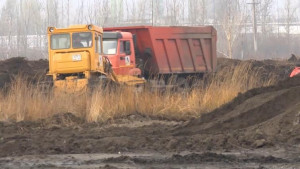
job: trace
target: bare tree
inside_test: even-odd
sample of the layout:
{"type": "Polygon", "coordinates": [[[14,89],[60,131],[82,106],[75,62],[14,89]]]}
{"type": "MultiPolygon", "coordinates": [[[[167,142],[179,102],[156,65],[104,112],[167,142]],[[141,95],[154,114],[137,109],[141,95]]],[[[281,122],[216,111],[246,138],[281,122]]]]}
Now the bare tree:
{"type": "Polygon", "coordinates": [[[219,24],[221,28],[224,33],[227,43],[227,54],[229,58],[233,58],[233,48],[237,39],[241,32],[242,24],[245,18],[241,5],[239,0],[227,0],[226,2],[222,0],[222,9],[224,10],[220,10],[218,16],[219,14],[220,21],[219,19],[219,24]]]}
{"type": "Polygon", "coordinates": [[[153,23],[153,25],[161,24],[163,23],[163,19],[162,15],[163,17],[164,8],[164,4],[162,0],[153,0],[152,2],[154,3],[150,5],[152,5],[151,9],[152,8],[153,8],[151,12],[153,12],[152,18],[151,19],[153,23]]]}
{"type": "Polygon", "coordinates": [[[28,0],[21,3],[20,4],[21,12],[19,18],[20,16],[20,25],[22,25],[21,36],[21,42],[23,46],[23,53],[26,57],[27,56],[28,42],[28,35],[35,34],[35,35],[39,33],[40,33],[41,25],[40,26],[41,21],[40,8],[39,4],[37,0],[28,0]]]}
{"type": "Polygon", "coordinates": [[[96,10],[94,7],[95,0],[94,2],[92,1],[87,1],[87,10],[88,8],[87,12],[87,16],[84,18],[86,18],[86,22],[89,23],[94,23],[96,19],[97,15],[96,10]]]}
{"type": "Polygon", "coordinates": [[[76,10],[76,11],[80,11],[78,12],[76,12],[75,15],[76,21],[75,19],[76,24],[80,24],[83,23],[84,19],[84,12],[82,12],[86,9],[85,8],[86,1],[82,0],[79,0],[78,2],[78,6],[76,10]]]}
{"type": "Polygon", "coordinates": [[[291,0],[285,0],[285,4],[284,8],[285,14],[285,20],[286,24],[285,28],[287,36],[288,46],[288,52],[290,52],[290,34],[291,28],[290,30],[291,24],[295,18],[295,15],[297,8],[293,5],[291,0]]]}
{"type": "Polygon", "coordinates": [[[58,1],[56,0],[47,0],[46,3],[47,19],[47,25],[50,26],[50,25],[53,26],[58,26],[59,20],[58,3],[58,1]]]}
{"type": "Polygon", "coordinates": [[[94,8],[94,20],[91,22],[89,23],[93,23],[97,25],[103,26],[107,25],[109,18],[110,13],[109,0],[94,0],[94,4],[89,8],[94,8]],[[97,8],[94,7],[97,6],[97,8]]]}
{"type": "Polygon", "coordinates": [[[271,28],[267,28],[267,22],[268,24],[271,20],[271,15],[272,5],[274,1],[275,0],[261,0],[260,3],[260,8],[258,12],[260,14],[261,30],[263,36],[267,35],[268,32],[271,32],[271,28]]]}
{"type": "Polygon", "coordinates": [[[9,1],[11,0],[7,0],[4,5],[1,11],[1,18],[0,23],[2,31],[0,33],[2,36],[5,35],[7,36],[7,42],[5,38],[4,41],[7,47],[6,54],[4,55],[9,56],[12,51],[11,46],[12,48],[13,36],[15,33],[15,28],[17,25],[15,18],[17,18],[16,12],[17,14],[17,9],[15,5],[17,1],[15,0],[9,1]]]}
{"type": "Polygon", "coordinates": [[[70,0],[67,0],[67,24],[69,27],[70,21],[70,0]]]}
{"type": "Polygon", "coordinates": [[[180,16],[183,15],[181,11],[182,11],[183,8],[182,3],[184,1],[178,0],[166,0],[166,4],[165,4],[167,16],[166,19],[166,24],[171,25],[179,25],[181,21],[180,20],[180,16]]]}
{"type": "Polygon", "coordinates": [[[189,23],[191,23],[193,25],[197,25],[201,24],[204,25],[206,21],[207,13],[206,4],[206,0],[191,0],[187,1],[189,2],[188,11],[189,9],[189,23]]]}
{"type": "Polygon", "coordinates": [[[110,17],[109,15],[110,19],[109,20],[111,25],[119,25],[124,19],[124,3],[127,3],[123,1],[125,0],[110,0],[109,6],[106,6],[110,8],[110,17]]]}

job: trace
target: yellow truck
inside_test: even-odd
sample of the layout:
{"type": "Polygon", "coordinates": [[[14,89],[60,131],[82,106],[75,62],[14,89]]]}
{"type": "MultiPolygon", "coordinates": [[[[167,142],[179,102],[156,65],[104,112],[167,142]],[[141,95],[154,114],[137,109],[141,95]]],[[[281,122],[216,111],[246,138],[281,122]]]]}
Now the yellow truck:
{"type": "Polygon", "coordinates": [[[144,84],[145,80],[139,77],[138,74],[124,75],[125,74],[116,75],[108,58],[103,55],[103,28],[93,25],[74,25],[67,28],[62,28],[48,27],[48,41],[49,63],[49,72],[46,74],[53,77],[54,87],[57,91],[76,92],[87,89],[90,86],[98,85],[102,78],[120,84],[135,85],[144,84]]]}

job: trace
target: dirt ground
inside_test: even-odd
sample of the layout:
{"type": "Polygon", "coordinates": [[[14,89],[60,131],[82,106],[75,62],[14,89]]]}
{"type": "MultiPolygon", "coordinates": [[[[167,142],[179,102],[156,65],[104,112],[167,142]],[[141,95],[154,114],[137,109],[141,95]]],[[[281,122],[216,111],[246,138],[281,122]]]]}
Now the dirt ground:
{"type": "Polygon", "coordinates": [[[0,88],[5,88],[3,87],[8,86],[12,79],[19,75],[24,76],[29,79],[28,80],[32,82],[36,82],[40,80],[44,80],[45,78],[46,71],[48,68],[48,61],[46,60],[29,61],[24,58],[20,57],[16,57],[18,58],[12,58],[2,61],[0,61],[0,88]]]}
{"type": "MultiPolygon", "coordinates": [[[[59,114],[51,118],[33,122],[0,122],[0,168],[137,168],[261,168],[300,168],[300,77],[288,79],[289,69],[293,68],[293,63],[268,60],[270,61],[252,61],[255,66],[263,68],[266,72],[275,72],[279,75],[277,84],[273,86],[254,89],[238,96],[231,102],[210,113],[205,114],[200,118],[187,121],[173,121],[146,117],[136,113],[126,117],[103,123],[87,123],[70,113],[59,114]]],[[[219,70],[224,66],[237,64],[241,61],[224,59],[219,61],[219,70]]],[[[2,73],[6,74],[0,69],[2,73]]]]}

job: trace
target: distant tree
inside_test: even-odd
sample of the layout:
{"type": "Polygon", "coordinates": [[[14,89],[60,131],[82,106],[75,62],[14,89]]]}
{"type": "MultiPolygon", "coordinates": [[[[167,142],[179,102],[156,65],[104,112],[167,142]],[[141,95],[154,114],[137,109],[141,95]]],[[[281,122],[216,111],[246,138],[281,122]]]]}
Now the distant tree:
{"type": "Polygon", "coordinates": [[[151,11],[150,5],[151,7],[151,2],[148,0],[138,0],[137,2],[137,6],[136,6],[138,10],[136,11],[138,11],[137,15],[137,19],[140,23],[144,24],[148,22],[149,17],[151,13],[150,11],[151,11]]]}
{"type": "Polygon", "coordinates": [[[245,17],[245,9],[242,9],[241,5],[239,0],[228,0],[226,1],[222,1],[221,8],[219,9],[218,16],[219,19],[218,22],[220,26],[220,30],[222,30],[225,36],[226,41],[227,45],[227,54],[229,58],[233,58],[233,48],[237,39],[241,32],[242,27],[245,17]]]}
{"type": "Polygon", "coordinates": [[[165,3],[167,16],[166,19],[166,24],[169,25],[179,25],[182,21],[180,17],[181,16],[185,14],[181,12],[184,8],[183,4],[184,2],[185,1],[177,0],[166,0],[166,5],[165,3]]]}
{"type": "Polygon", "coordinates": [[[59,20],[60,19],[59,16],[58,8],[59,10],[58,1],[56,0],[46,0],[46,4],[47,18],[47,26],[58,26],[59,20]]]}
{"type": "Polygon", "coordinates": [[[260,3],[260,7],[258,12],[260,15],[261,28],[262,36],[265,36],[270,32],[272,31],[270,30],[272,26],[271,26],[269,30],[267,27],[267,23],[270,23],[271,21],[272,5],[274,1],[275,0],[261,0],[260,3]]]}
{"type": "Polygon", "coordinates": [[[21,41],[23,52],[24,55],[27,56],[28,42],[28,35],[36,35],[41,34],[42,30],[42,26],[41,9],[40,2],[39,4],[38,0],[28,0],[26,1],[20,1],[20,8],[19,19],[20,17],[19,26],[21,27],[19,34],[21,38],[21,41]]]}
{"type": "Polygon", "coordinates": [[[188,11],[189,23],[191,23],[193,25],[200,25],[198,24],[204,25],[206,21],[207,13],[207,5],[206,0],[189,0],[188,9],[189,13],[188,11]]]}
{"type": "Polygon", "coordinates": [[[67,0],[67,26],[71,25],[70,24],[70,0],[67,0]]]}
{"type": "Polygon", "coordinates": [[[109,0],[95,0],[91,1],[88,1],[87,6],[87,10],[85,18],[86,18],[86,23],[91,24],[91,23],[94,24],[101,26],[103,26],[107,25],[109,18],[110,13],[108,12],[110,11],[109,0]],[[96,4],[98,8],[95,8],[95,4],[96,4]]]}
{"type": "Polygon", "coordinates": [[[120,25],[124,19],[124,0],[110,0],[109,4],[108,2],[106,8],[109,8],[110,9],[109,18],[110,25],[120,25]]]}
{"type": "Polygon", "coordinates": [[[1,28],[0,35],[5,36],[7,36],[7,42],[5,38],[3,41],[2,41],[7,48],[6,53],[6,57],[9,56],[12,51],[12,45],[13,47],[12,41],[13,43],[13,37],[16,33],[16,28],[18,28],[17,22],[16,17],[17,19],[17,10],[16,5],[17,1],[15,0],[6,0],[3,7],[2,7],[1,11],[0,24],[1,28]]]}
{"type": "Polygon", "coordinates": [[[291,0],[285,0],[284,10],[285,20],[286,25],[285,28],[287,36],[288,46],[288,52],[290,52],[290,28],[292,23],[295,19],[295,14],[297,9],[292,2],[294,1],[291,0]]]}
{"type": "Polygon", "coordinates": [[[154,15],[150,16],[154,18],[151,18],[154,26],[155,25],[163,24],[163,21],[164,17],[163,19],[164,12],[163,14],[164,10],[164,4],[162,0],[153,0],[153,2],[152,0],[153,4],[151,4],[153,8],[151,12],[151,15],[153,11],[153,14],[154,15]]]}

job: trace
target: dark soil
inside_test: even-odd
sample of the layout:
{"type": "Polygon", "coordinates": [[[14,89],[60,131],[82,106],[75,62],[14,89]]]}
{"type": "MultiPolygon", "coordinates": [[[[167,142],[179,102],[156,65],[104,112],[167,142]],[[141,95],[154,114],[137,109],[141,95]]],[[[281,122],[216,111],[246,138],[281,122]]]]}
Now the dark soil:
{"type": "Polygon", "coordinates": [[[35,82],[45,79],[46,71],[48,68],[48,61],[46,60],[29,61],[22,57],[16,57],[18,58],[13,58],[2,61],[0,61],[0,88],[2,88],[6,86],[9,86],[10,82],[17,76],[22,76],[27,77],[28,81],[35,82]]]}
{"type": "Polygon", "coordinates": [[[300,116],[299,112],[300,106],[300,78],[293,78],[282,82],[274,86],[252,90],[240,95],[230,103],[210,113],[203,115],[201,118],[192,120],[189,122],[174,122],[158,120],[136,116],[133,122],[129,116],[127,120],[105,123],[96,123],[88,124],[76,117],[70,113],[66,114],[57,115],[50,119],[38,121],[39,122],[0,123],[0,156],[11,156],[29,154],[55,154],[78,153],[107,153],[128,152],[145,151],[172,152],[191,151],[195,152],[202,151],[229,151],[239,149],[244,149],[267,148],[281,146],[288,146],[296,147],[300,145],[300,116]],[[135,125],[136,121],[145,125],[135,125]]]}
{"type": "MultiPolygon", "coordinates": [[[[104,153],[143,152],[175,153],[176,154],[162,161],[146,161],[142,159],[123,156],[109,159],[105,162],[126,161],[132,161],[136,163],[172,163],[209,162],[224,162],[233,163],[237,162],[256,163],[287,163],[300,158],[300,77],[279,81],[275,86],[253,89],[236,97],[233,101],[198,119],[182,122],[163,120],[156,120],[136,115],[129,116],[121,119],[106,123],[86,123],[70,113],[57,115],[52,118],[35,122],[24,122],[14,123],[0,122],[0,157],[27,155],[54,154],[104,153]],[[293,154],[286,158],[281,158],[271,155],[254,156],[245,158],[215,153],[213,152],[227,152],[266,149],[276,150],[281,148],[293,154]],[[193,153],[188,155],[180,155],[175,152],[191,151],[193,153]],[[200,155],[196,152],[209,152],[200,155]]],[[[294,67],[290,62],[268,61],[252,61],[256,65],[261,66],[267,71],[276,72],[283,79],[289,76],[287,69],[294,67]]],[[[241,61],[223,59],[220,69],[224,66],[229,64],[234,65],[241,61]]],[[[28,66],[24,66],[24,71],[29,71],[28,66]]]]}
{"type": "Polygon", "coordinates": [[[271,77],[275,78],[276,81],[283,80],[287,78],[288,78],[292,70],[293,70],[297,63],[295,62],[284,61],[268,60],[264,60],[260,61],[256,60],[250,60],[244,61],[233,59],[222,58],[218,58],[217,72],[233,72],[237,65],[242,64],[248,64],[252,71],[256,71],[259,72],[259,77],[256,78],[261,78],[262,80],[266,80],[271,77]]]}
{"type": "Polygon", "coordinates": [[[155,164],[153,163],[161,164],[165,163],[176,164],[195,164],[208,163],[206,162],[213,163],[289,163],[290,161],[285,159],[279,158],[272,156],[250,156],[246,157],[233,155],[227,155],[208,152],[207,152],[199,154],[200,153],[193,153],[185,155],[175,154],[170,157],[166,158],[154,159],[148,159],[136,157],[124,156],[115,157],[108,158],[100,162],[109,163],[121,163],[121,162],[125,163],[132,162],[136,164],[155,164]]]}

